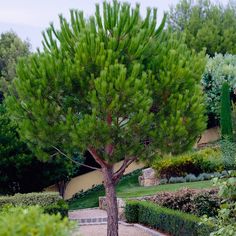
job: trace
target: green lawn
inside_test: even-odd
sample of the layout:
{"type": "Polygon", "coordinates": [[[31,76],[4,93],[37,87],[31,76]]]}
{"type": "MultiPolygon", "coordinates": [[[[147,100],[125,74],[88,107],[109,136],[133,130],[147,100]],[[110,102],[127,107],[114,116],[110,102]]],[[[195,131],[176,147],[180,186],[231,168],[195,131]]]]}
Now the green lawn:
{"type": "MultiPolygon", "coordinates": [[[[148,187],[140,187],[138,183],[138,173],[137,175],[131,176],[121,181],[118,185],[116,189],[118,198],[119,197],[124,198],[139,197],[147,195],[152,195],[158,192],[163,191],[175,191],[181,188],[186,187],[198,189],[207,188],[212,187],[212,182],[210,181],[201,181],[197,182],[185,183],[170,184],[148,187]]],[[[104,190],[99,190],[90,193],[83,197],[79,199],[76,199],[70,202],[69,203],[70,209],[78,209],[87,208],[98,207],[98,197],[100,196],[104,196],[105,194],[104,190]]]]}

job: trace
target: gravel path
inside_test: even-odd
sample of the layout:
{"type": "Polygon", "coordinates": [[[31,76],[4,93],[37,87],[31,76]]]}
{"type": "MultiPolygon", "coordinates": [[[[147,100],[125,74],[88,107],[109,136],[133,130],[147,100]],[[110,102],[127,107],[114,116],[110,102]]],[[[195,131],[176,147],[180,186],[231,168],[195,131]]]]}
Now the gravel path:
{"type": "MultiPolygon", "coordinates": [[[[85,226],[80,226],[77,232],[74,232],[73,236],[106,236],[107,225],[83,225],[85,226]]],[[[127,226],[119,224],[119,236],[149,236],[151,235],[144,232],[144,231],[137,228],[133,226],[127,226]]]]}

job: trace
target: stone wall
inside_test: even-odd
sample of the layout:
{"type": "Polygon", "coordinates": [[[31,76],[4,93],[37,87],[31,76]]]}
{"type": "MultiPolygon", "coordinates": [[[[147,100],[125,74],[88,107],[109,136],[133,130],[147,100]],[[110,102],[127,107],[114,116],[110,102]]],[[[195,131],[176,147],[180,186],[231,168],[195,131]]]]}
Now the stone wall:
{"type": "MultiPolygon", "coordinates": [[[[81,191],[85,191],[92,188],[97,185],[102,184],[103,180],[102,174],[100,170],[96,170],[73,178],[68,182],[65,192],[64,198],[67,200],[73,197],[73,195],[81,191]]],[[[125,175],[130,173],[145,166],[144,163],[140,162],[133,162],[125,171],[125,175]]],[[[46,188],[45,191],[58,191],[58,190],[55,184],[46,188]]],[[[122,164],[123,162],[124,161],[119,161],[121,162],[116,163],[114,169],[114,171],[118,170],[122,164]]]]}

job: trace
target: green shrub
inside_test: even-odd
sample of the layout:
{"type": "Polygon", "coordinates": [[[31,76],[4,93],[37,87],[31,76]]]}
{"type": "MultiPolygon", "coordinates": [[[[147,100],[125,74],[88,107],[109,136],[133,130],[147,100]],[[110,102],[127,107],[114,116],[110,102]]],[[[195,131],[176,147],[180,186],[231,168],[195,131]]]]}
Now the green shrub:
{"type": "Polygon", "coordinates": [[[224,139],[220,141],[220,145],[221,149],[223,162],[225,169],[230,170],[235,169],[236,167],[235,159],[236,157],[236,146],[235,142],[233,142],[227,137],[224,138],[224,139]]]}
{"type": "Polygon", "coordinates": [[[186,182],[185,178],[183,177],[172,177],[169,179],[169,183],[182,183],[186,182]]]}
{"type": "Polygon", "coordinates": [[[169,183],[178,183],[191,182],[200,181],[209,180],[215,178],[215,177],[220,178],[225,178],[229,175],[227,171],[222,171],[221,173],[217,172],[211,173],[203,173],[199,175],[196,177],[195,175],[191,174],[189,174],[184,177],[172,177],[168,180],[169,179],[165,178],[160,179],[160,183],[159,184],[161,185],[169,183]]]}
{"type": "Polygon", "coordinates": [[[128,222],[134,222],[129,219],[136,220],[136,222],[143,224],[155,229],[158,229],[174,236],[209,236],[210,232],[213,231],[213,227],[209,224],[200,224],[200,218],[193,215],[174,210],[162,207],[159,206],[153,203],[141,201],[135,202],[127,202],[125,210],[125,215],[128,222]],[[133,217],[133,214],[137,214],[138,209],[138,217],[133,217]]]}
{"type": "Polygon", "coordinates": [[[19,194],[19,193],[12,196],[1,196],[0,199],[0,207],[3,205],[7,204],[20,205],[28,206],[33,205],[47,206],[51,204],[55,203],[62,199],[57,192],[43,192],[39,193],[35,193],[19,194]]]}
{"type": "Polygon", "coordinates": [[[168,179],[166,178],[162,178],[164,179],[160,179],[160,185],[165,184],[166,184],[168,183],[168,179]]]}
{"type": "Polygon", "coordinates": [[[198,176],[200,176],[199,179],[200,177],[203,178],[203,180],[209,180],[213,178],[213,177],[212,173],[203,173],[198,176]]]}
{"type": "Polygon", "coordinates": [[[56,203],[51,204],[47,206],[44,206],[43,208],[45,213],[54,214],[60,213],[63,218],[68,216],[68,212],[69,208],[67,203],[63,200],[62,199],[60,200],[56,203]]]}
{"type": "Polygon", "coordinates": [[[234,171],[230,173],[231,177],[226,180],[222,181],[218,179],[214,179],[216,185],[220,188],[219,192],[219,196],[224,198],[223,199],[221,206],[221,208],[219,209],[217,217],[210,217],[212,218],[203,217],[203,222],[209,222],[213,224],[217,225],[217,230],[211,233],[210,236],[235,236],[236,228],[236,171],[234,171]]]}
{"type": "Polygon", "coordinates": [[[67,218],[61,219],[60,215],[51,215],[43,213],[43,209],[38,206],[32,206],[30,207],[8,207],[4,209],[0,212],[0,236],[27,236],[25,235],[34,236],[66,236],[70,235],[70,232],[73,225],[67,218]]]}
{"type": "Polygon", "coordinates": [[[220,207],[220,196],[219,198],[216,194],[216,192],[211,193],[211,191],[202,191],[194,196],[192,199],[192,204],[194,207],[192,211],[192,213],[197,215],[200,216],[206,215],[211,216],[216,216],[217,214],[217,212],[220,207]]]}
{"type": "Polygon", "coordinates": [[[20,194],[16,194],[12,196],[0,196],[0,207],[1,207],[7,204],[11,204],[14,206],[30,206],[37,205],[42,206],[46,213],[54,214],[59,213],[63,216],[63,217],[68,215],[68,204],[61,198],[57,192],[43,192],[41,193],[34,193],[20,194]]]}
{"type": "Polygon", "coordinates": [[[223,170],[223,164],[221,156],[220,150],[216,148],[206,148],[199,151],[188,153],[178,156],[169,156],[157,159],[152,163],[152,167],[156,170],[157,176],[162,178],[179,177],[184,176],[190,174],[198,175],[205,172],[210,173],[223,170]]]}
{"type": "Polygon", "coordinates": [[[211,233],[210,236],[235,236],[236,234],[236,203],[231,203],[233,204],[229,204],[223,205],[221,209],[219,210],[217,218],[211,221],[213,222],[218,226],[217,230],[211,233]]]}

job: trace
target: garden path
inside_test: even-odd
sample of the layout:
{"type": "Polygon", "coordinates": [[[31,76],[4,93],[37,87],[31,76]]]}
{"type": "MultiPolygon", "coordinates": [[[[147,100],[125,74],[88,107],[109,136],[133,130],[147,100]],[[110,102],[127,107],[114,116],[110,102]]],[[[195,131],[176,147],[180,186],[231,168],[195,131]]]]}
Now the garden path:
{"type": "MultiPolygon", "coordinates": [[[[107,224],[107,215],[106,211],[98,209],[99,208],[89,208],[91,209],[86,209],[70,211],[69,214],[69,219],[73,220],[78,222],[79,226],[80,227],[76,228],[72,234],[72,236],[106,236],[107,224]]],[[[156,232],[158,231],[151,230],[147,228],[137,224],[127,224],[124,222],[119,222],[119,235],[122,236],[164,236],[166,235],[156,232]]]]}

